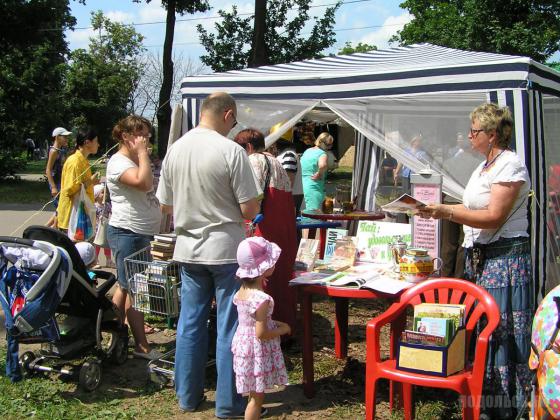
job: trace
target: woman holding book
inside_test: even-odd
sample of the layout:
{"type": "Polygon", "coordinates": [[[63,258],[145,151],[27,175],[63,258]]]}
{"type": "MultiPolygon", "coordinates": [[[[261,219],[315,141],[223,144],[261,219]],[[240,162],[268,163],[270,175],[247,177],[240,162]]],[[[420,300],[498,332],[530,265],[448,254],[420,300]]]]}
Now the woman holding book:
{"type": "Polygon", "coordinates": [[[135,356],[152,360],[162,355],[151,348],[147,341],[143,314],[132,308],[131,298],[128,292],[129,284],[126,276],[124,259],[133,253],[149,246],[154,234],[160,231],[161,214],[159,204],[153,190],[153,178],[148,149],[148,140],[151,135],[151,123],[143,117],[131,115],[119,121],[113,129],[112,136],[119,144],[119,150],[109,160],[107,166],[107,184],[110,194],[112,206],[112,212],[107,231],[108,241],[114,257],[117,268],[118,287],[113,296],[113,303],[118,307],[131,329],[135,340],[135,356]]]}
{"type": "Polygon", "coordinates": [[[291,192],[291,182],[286,171],[275,157],[265,151],[264,134],[254,129],[246,129],[237,134],[234,140],[246,150],[257,180],[263,192],[263,199],[260,212],[265,218],[258,224],[255,234],[277,244],[282,251],[274,272],[270,277],[264,290],[273,297],[276,303],[274,310],[274,317],[280,321],[288,323],[293,332],[296,327],[295,323],[296,305],[295,291],[289,287],[289,280],[293,278],[293,268],[297,251],[295,209],[291,192]]]}
{"type": "Polygon", "coordinates": [[[507,402],[493,410],[483,407],[481,411],[491,418],[506,418],[514,416],[524,397],[524,392],[530,380],[528,365],[530,350],[530,333],[533,304],[533,290],[530,243],[528,229],[527,202],[530,190],[530,182],[527,169],[521,159],[509,149],[513,124],[510,109],[489,103],[478,106],[470,115],[471,123],[469,138],[473,150],[485,155],[485,160],[473,172],[464,191],[462,204],[440,204],[428,205],[420,211],[421,216],[450,220],[464,225],[464,240],[463,245],[466,249],[465,277],[486,289],[495,299],[501,309],[501,323],[491,337],[489,349],[484,392],[494,398],[494,402],[501,400],[507,402]]]}

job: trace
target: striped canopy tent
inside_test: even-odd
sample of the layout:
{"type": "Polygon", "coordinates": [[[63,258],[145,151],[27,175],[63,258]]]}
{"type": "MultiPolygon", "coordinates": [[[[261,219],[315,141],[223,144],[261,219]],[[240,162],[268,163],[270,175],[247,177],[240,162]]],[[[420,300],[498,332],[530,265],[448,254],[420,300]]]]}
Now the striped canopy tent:
{"type": "Polygon", "coordinates": [[[415,172],[428,167],[443,173],[443,192],[459,199],[472,169],[483,157],[471,155],[466,135],[470,127],[469,112],[482,102],[495,102],[511,109],[516,124],[511,146],[525,161],[530,172],[534,195],[528,202],[531,208],[531,237],[533,242],[534,272],[539,295],[559,282],[558,241],[560,205],[555,210],[551,198],[556,193],[547,182],[556,168],[560,168],[560,73],[526,57],[456,50],[427,44],[417,44],[411,46],[269,66],[184,78],[181,85],[183,111],[180,131],[184,133],[197,124],[202,100],[211,92],[224,91],[233,95],[237,102],[239,126],[258,128],[266,133],[275,123],[284,122],[280,130],[266,138],[268,146],[313,109],[328,109],[354,128],[356,133],[356,151],[353,182],[354,195],[358,194],[361,207],[369,209],[374,206],[380,151],[384,150],[415,172]],[[410,140],[420,135],[427,158],[420,161],[406,151],[410,140]],[[462,133],[467,144],[461,157],[455,156],[457,133],[462,133]]]}

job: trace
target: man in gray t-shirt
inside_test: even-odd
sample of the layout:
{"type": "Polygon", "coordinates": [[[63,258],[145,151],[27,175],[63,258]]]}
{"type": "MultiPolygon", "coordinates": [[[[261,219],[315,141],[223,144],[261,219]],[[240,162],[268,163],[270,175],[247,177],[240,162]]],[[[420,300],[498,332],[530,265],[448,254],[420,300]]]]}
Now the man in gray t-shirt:
{"type": "Polygon", "coordinates": [[[234,99],[226,93],[213,93],[202,102],[200,124],[175,142],[168,150],[162,166],[157,196],[165,213],[173,213],[177,241],[173,259],[181,263],[181,311],[177,328],[175,367],[175,386],[180,409],[184,411],[195,411],[204,399],[204,377],[207,358],[208,336],[207,324],[212,298],[216,297],[217,317],[216,367],[218,376],[216,388],[216,417],[223,418],[240,415],[245,411],[243,398],[236,391],[231,348],[231,343],[237,323],[237,312],[232,300],[239,286],[234,275],[237,269],[236,255],[237,247],[244,237],[243,219],[253,219],[259,211],[257,197],[260,192],[255,182],[250,163],[244,149],[224,136],[236,125],[237,110],[234,99]]]}

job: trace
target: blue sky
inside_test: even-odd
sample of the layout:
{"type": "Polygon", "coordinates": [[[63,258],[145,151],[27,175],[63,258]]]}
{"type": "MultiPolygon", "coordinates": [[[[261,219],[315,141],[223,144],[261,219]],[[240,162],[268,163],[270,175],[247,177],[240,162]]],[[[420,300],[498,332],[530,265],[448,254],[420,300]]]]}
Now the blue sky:
{"type": "MultiPolygon", "coordinates": [[[[398,6],[403,0],[343,0],[354,3],[343,4],[337,11],[335,29],[337,42],[328,52],[336,52],[348,41],[353,43],[362,42],[375,45],[379,48],[389,47],[388,39],[411,19],[409,13],[398,6]]],[[[135,25],[135,29],[145,36],[144,44],[150,52],[161,52],[164,38],[166,12],[161,6],[161,0],[154,0],[149,3],[134,3],[130,0],[89,0],[85,6],[75,1],[70,2],[72,13],[77,19],[76,28],[86,28],[90,26],[90,12],[100,10],[112,20],[135,25]]],[[[233,4],[237,5],[239,13],[254,13],[254,0],[246,0],[233,2],[228,0],[209,0],[212,8],[209,12],[192,15],[177,16],[177,19],[202,19],[176,23],[174,45],[174,51],[181,52],[184,58],[189,58],[195,62],[199,62],[199,58],[205,51],[199,42],[196,26],[199,23],[211,31],[216,20],[210,18],[216,16],[219,9],[231,10],[233,4]]],[[[65,33],[71,49],[87,47],[89,37],[96,36],[91,29],[77,29],[65,33]]],[[[322,15],[326,7],[316,7],[311,9],[311,15],[322,15]]],[[[336,0],[314,0],[313,5],[333,4],[336,0]]]]}
{"type": "MultiPolygon", "coordinates": [[[[161,6],[161,0],[154,0],[149,3],[134,3],[130,0],[88,0],[85,6],[76,1],[70,2],[72,13],[77,19],[76,29],[66,33],[71,49],[87,47],[89,37],[96,36],[91,29],[87,29],[90,25],[90,12],[100,10],[112,20],[135,25],[136,30],[145,36],[144,44],[149,51],[156,53],[161,52],[164,38],[166,12],[161,6]]],[[[327,53],[336,53],[348,40],[354,44],[361,42],[375,45],[379,48],[389,47],[388,40],[412,18],[407,11],[398,7],[402,0],[344,0],[348,4],[343,4],[336,13],[336,44],[327,53]]],[[[175,30],[174,51],[182,54],[183,59],[190,59],[194,65],[200,63],[199,57],[206,52],[200,44],[196,27],[199,23],[212,32],[216,19],[211,18],[216,16],[219,9],[230,10],[233,4],[237,5],[239,14],[254,12],[254,0],[233,1],[229,0],[209,0],[212,8],[209,12],[192,15],[178,16],[175,30]],[[178,21],[181,19],[189,19],[189,21],[178,21]]],[[[322,5],[334,4],[337,0],[313,0],[313,5],[319,6],[311,9],[311,15],[322,15],[325,9],[322,5]]],[[[551,61],[560,61],[560,51],[551,57],[551,61]]]]}

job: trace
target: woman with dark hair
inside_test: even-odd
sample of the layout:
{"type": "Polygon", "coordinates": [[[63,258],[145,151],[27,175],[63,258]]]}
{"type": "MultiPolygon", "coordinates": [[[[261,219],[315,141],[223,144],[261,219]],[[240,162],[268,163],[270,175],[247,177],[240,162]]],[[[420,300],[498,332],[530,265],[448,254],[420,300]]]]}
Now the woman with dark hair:
{"type": "Polygon", "coordinates": [[[288,175],[278,160],[273,156],[265,151],[264,134],[254,129],[246,129],[238,133],[234,140],[246,150],[258,183],[259,183],[264,195],[261,207],[261,212],[264,216],[264,220],[258,224],[255,234],[279,245],[282,251],[274,272],[264,290],[272,296],[276,303],[274,309],[274,318],[289,324],[293,332],[295,328],[296,301],[294,290],[288,286],[289,280],[293,278],[293,268],[297,251],[295,209],[291,192],[291,183],[288,175]]]}
{"type": "Polygon", "coordinates": [[[57,209],[57,225],[60,230],[67,231],[73,202],[75,195],[80,193],[81,185],[85,186],[88,197],[94,202],[93,186],[99,183],[99,173],[92,174],[90,165],[88,159],[89,155],[96,154],[99,146],[97,132],[91,128],[85,128],[78,131],[76,138],[76,148],[74,153],[66,159],[62,171],[59,201],[57,209]]]}
{"type": "Polygon", "coordinates": [[[148,149],[152,126],[148,120],[140,116],[130,115],[120,120],[113,129],[112,136],[119,144],[119,150],[109,160],[107,166],[107,186],[110,192],[112,211],[107,230],[107,238],[116,263],[118,286],[113,296],[113,302],[127,320],[135,340],[135,356],[147,359],[159,358],[162,354],[151,348],[147,341],[143,314],[132,307],[128,279],[126,275],[124,259],[130,255],[149,246],[154,234],[160,232],[161,214],[160,207],[153,188],[153,175],[148,149]]]}

